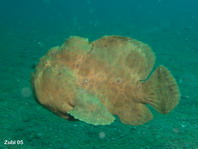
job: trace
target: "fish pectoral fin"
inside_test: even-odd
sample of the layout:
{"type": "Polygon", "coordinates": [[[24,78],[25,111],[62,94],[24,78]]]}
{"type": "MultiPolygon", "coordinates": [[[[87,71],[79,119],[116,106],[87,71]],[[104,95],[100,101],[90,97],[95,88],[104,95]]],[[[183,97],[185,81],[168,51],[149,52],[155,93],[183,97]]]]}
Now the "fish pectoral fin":
{"type": "Polygon", "coordinates": [[[118,109],[117,110],[116,114],[117,114],[121,121],[123,123],[131,125],[140,125],[145,123],[153,118],[153,116],[151,112],[147,107],[147,106],[141,103],[138,103],[131,101],[131,103],[128,103],[123,106],[122,106],[118,109]]]}
{"type": "Polygon", "coordinates": [[[80,97],[80,99],[78,99],[78,102],[72,110],[71,110],[67,112],[75,118],[90,124],[97,125],[106,125],[111,124],[114,120],[115,119],[114,117],[101,102],[98,98],[93,95],[90,94],[86,92],[84,92],[80,97]]]}

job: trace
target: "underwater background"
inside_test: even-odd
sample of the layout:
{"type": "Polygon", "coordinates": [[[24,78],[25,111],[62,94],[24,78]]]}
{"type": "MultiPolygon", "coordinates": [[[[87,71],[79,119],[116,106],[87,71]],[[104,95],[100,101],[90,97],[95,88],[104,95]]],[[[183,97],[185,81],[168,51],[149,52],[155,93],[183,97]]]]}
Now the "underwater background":
{"type": "Polygon", "coordinates": [[[91,0],[0,0],[0,149],[198,149],[198,0],[91,0]],[[95,126],[79,121],[68,121],[57,116],[37,103],[33,95],[31,84],[31,75],[39,59],[52,47],[62,44],[66,38],[73,35],[81,36],[87,38],[91,41],[95,40],[105,35],[119,35],[131,37],[137,39],[150,45],[155,53],[157,59],[155,68],[161,64],[165,65],[172,73],[177,81],[181,91],[181,97],[179,105],[170,113],[166,115],[162,115],[151,109],[154,115],[154,119],[143,125],[137,126],[133,126],[122,124],[117,117],[115,122],[110,125],[104,126],[95,126]],[[11,141],[16,141],[16,144],[4,144],[6,140],[11,141]]]}

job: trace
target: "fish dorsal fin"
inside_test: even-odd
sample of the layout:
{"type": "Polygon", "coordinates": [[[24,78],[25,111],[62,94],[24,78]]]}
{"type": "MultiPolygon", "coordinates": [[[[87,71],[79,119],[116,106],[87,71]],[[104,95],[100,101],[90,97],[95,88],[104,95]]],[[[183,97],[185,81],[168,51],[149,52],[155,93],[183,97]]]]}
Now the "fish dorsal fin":
{"type": "Polygon", "coordinates": [[[142,80],[146,79],[149,74],[150,73],[155,62],[155,57],[153,52],[151,48],[147,45],[137,40],[126,37],[118,36],[105,36],[97,40],[92,43],[93,47],[92,55],[96,57],[98,59],[105,61],[110,64],[114,69],[115,67],[115,73],[119,75],[123,75],[123,70],[128,75],[133,76],[133,80],[142,80]]]}

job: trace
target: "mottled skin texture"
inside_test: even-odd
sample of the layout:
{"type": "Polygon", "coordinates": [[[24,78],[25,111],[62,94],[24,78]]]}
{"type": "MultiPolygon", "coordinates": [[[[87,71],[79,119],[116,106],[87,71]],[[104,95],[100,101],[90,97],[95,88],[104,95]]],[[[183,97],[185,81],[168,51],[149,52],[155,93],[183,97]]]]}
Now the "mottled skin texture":
{"type": "Polygon", "coordinates": [[[120,36],[105,36],[95,41],[90,43],[87,39],[79,37],[71,37],[60,47],[53,48],[43,57],[40,60],[33,75],[33,84],[36,95],[39,102],[57,114],[67,119],[71,115],[78,119],[94,125],[103,125],[112,123],[114,119],[113,115],[118,115],[121,121],[124,123],[132,125],[137,125],[142,124],[152,119],[152,114],[145,104],[149,104],[162,113],[167,113],[173,109],[178,103],[180,95],[176,81],[168,70],[163,66],[159,66],[149,78],[147,78],[151,71],[155,62],[155,57],[153,52],[149,46],[137,40],[120,36]]]}

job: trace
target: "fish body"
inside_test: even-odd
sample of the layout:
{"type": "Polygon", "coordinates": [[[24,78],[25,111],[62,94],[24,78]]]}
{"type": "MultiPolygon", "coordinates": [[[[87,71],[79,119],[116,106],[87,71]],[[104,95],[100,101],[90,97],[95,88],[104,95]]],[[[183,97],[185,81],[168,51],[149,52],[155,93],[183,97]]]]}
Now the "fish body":
{"type": "Polygon", "coordinates": [[[168,113],[178,104],[180,96],[179,88],[176,81],[170,72],[166,67],[162,66],[157,67],[151,74],[151,72],[155,63],[155,55],[151,48],[146,44],[140,41],[126,37],[118,36],[105,36],[90,43],[88,39],[76,36],[73,36],[68,38],[62,46],[53,48],[44,56],[40,60],[33,74],[32,81],[36,96],[39,102],[55,113],[64,118],[69,119],[71,115],[75,118],[90,124],[99,125],[106,125],[111,123],[115,120],[114,115],[117,115],[123,123],[131,125],[140,125],[152,119],[152,114],[147,105],[149,104],[161,113],[168,113]]]}

